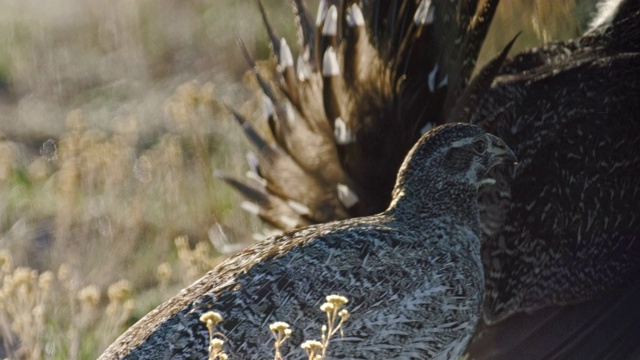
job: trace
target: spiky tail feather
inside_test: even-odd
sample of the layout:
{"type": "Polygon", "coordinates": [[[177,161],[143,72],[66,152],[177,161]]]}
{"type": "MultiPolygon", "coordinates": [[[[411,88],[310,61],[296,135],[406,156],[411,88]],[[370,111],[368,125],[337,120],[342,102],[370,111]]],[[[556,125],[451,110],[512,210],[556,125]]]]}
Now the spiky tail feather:
{"type": "Polygon", "coordinates": [[[637,291],[615,291],[634,284],[640,271],[639,186],[636,177],[640,151],[639,134],[640,32],[637,1],[623,1],[611,22],[578,39],[527,51],[504,63],[513,41],[471,80],[470,75],[499,1],[432,2],[396,1],[384,2],[322,1],[314,22],[303,0],[295,0],[294,7],[299,28],[300,53],[295,61],[288,43],[277,35],[261,5],[277,69],[273,75],[261,74],[247,52],[246,56],[264,93],[268,136],[260,136],[240,114],[235,114],[257,149],[259,162],[253,162],[250,185],[223,177],[257,206],[244,206],[278,228],[289,229],[312,223],[376,213],[386,208],[399,164],[420,133],[445,122],[470,121],[503,138],[515,148],[521,163],[513,179],[506,173],[495,174],[496,186],[481,188],[482,224],[485,232],[484,261],[487,280],[486,324],[482,324],[470,350],[472,358],[565,358],[579,353],[581,358],[633,358],[639,347],[629,341],[638,337],[638,328],[619,316],[626,312],[604,312],[607,303],[628,304],[640,299],[637,291]],[[539,337],[558,328],[565,336],[539,337]],[[579,305],[565,305],[605,296],[579,305]]]}

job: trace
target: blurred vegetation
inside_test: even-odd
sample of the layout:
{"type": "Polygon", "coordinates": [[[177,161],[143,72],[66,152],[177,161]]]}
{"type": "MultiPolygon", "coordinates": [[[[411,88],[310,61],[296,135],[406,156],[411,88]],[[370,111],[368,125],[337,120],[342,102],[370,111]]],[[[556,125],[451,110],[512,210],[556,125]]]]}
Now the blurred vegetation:
{"type": "MultiPolygon", "coordinates": [[[[257,119],[261,109],[249,88],[255,87],[245,74],[246,66],[235,40],[236,31],[257,58],[268,58],[267,38],[254,1],[206,0],[0,0],[0,325],[1,355],[19,358],[94,358],[129,325],[213,267],[235,243],[250,244],[253,234],[265,231],[259,221],[241,212],[237,195],[212,175],[217,169],[239,176],[246,170],[244,156],[248,148],[239,129],[220,104],[228,104],[257,119]]],[[[593,1],[539,1],[502,3],[481,56],[481,63],[496,54],[518,31],[524,30],[514,52],[559,38],[570,38],[582,32],[593,8],[593,1]]],[[[293,44],[296,36],[288,1],[264,1],[275,27],[293,44]]],[[[317,0],[308,5],[314,11],[317,0]]]]}

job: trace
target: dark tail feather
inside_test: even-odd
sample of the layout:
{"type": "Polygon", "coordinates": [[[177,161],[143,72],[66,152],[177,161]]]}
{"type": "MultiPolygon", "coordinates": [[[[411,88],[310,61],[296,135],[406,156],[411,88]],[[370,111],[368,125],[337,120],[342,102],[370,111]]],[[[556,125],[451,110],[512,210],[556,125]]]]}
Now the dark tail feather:
{"type": "Polygon", "coordinates": [[[244,117],[234,110],[230,109],[236,119],[243,128],[247,136],[258,150],[258,156],[260,160],[260,173],[267,182],[266,189],[271,193],[286,201],[293,201],[301,204],[310,209],[308,217],[316,222],[325,222],[336,217],[343,218],[347,217],[346,210],[340,201],[336,187],[322,177],[308,172],[288,154],[278,147],[267,143],[264,139],[244,117]]]}
{"type": "Polygon", "coordinates": [[[447,117],[447,123],[460,122],[469,122],[474,111],[477,107],[480,101],[493,82],[504,62],[510,50],[520,34],[520,31],[505,47],[502,52],[488,63],[482,69],[465,89],[457,100],[455,105],[449,114],[444,113],[447,117]]]}
{"type": "Polygon", "coordinates": [[[258,4],[262,19],[268,34],[270,42],[270,46],[272,53],[275,57],[277,63],[281,63],[282,60],[281,55],[281,51],[280,38],[275,31],[272,26],[269,20],[264,7],[262,0],[258,0],[258,4]]]}
{"type": "Polygon", "coordinates": [[[334,49],[338,49],[338,25],[339,21],[338,16],[338,10],[335,5],[331,5],[327,10],[323,21],[321,25],[319,25],[318,30],[320,35],[319,38],[318,55],[326,54],[327,48],[331,47],[334,49]]]}
{"type": "Polygon", "coordinates": [[[339,99],[344,99],[344,94],[341,93],[340,75],[341,73],[336,53],[333,47],[328,47],[324,53],[322,65],[323,93],[323,100],[325,115],[335,133],[335,123],[338,118],[343,119],[343,107],[339,99]]]}
{"type": "MultiPolygon", "coordinates": [[[[289,47],[285,39],[278,37],[269,20],[263,4],[261,0],[259,0],[258,3],[262,18],[270,40],[270,47],[276,61],[278,71],[282,79],[282,83],[283,91],[294,105],[298,107],[300,106],[298,95],[297,81],[294,66],[293,56],[289,47]]],[[[242,53],[246,53],[244,49],[242,53]]],[[[249,55],[245,54],[245,58],[249,55]]]]}
{"type": "Polygon", "coordinates": [[[246,136],[251,142],[264,156],[271,157],[276,155],[271,155],[275,151],[259,133],[255,129],[245,118],[232,108],[228,106],[227,110],[231,112],[234,117],[243,129],[246,136]]]}
{"type": "Polygon", "coordinates": [[[462,55],[461,58],[463,62],[461,72],[463,79],[469,79],[476,65],[476,61],[483,44],[500,0],[486,0],[475,13],[468,26],[468,30],[465,39],[466,42],[459,51],[462,55]]]}
{"type": "Polygon", "coordinates": [[[445,32],[448,40],[443,49],[442,57],[438,62],[441,66],[448,63],[443,59],[453,58],[448,67],[439,71],[443,76],[431,82],[431,86],[445,82],[447,90],[441,114],[443,120],[447,119],[448,114],[466,88],[472,73],[476,66],[476,61],[499,2],[498,0],[487,0],[478,8],[478,2],[469,3],[460,1],[458,12],[462,20],[460,24],[445,24],[452,28],[445,32]]]}
{"type": "Polygon", "coordinates": [[[252,214],[258,216],[264,221],[277,228],[298,227],[309,225],[311,223],[309,219],[305,217],[308,211],[304,206],[291,201],[288,203],[282,199],[271,194],[266,190],[249,185],[232,177],[222,174],[215,174],[221,179],[234,188],[249,201],[242,204],[242,208],[252,214]]]}
{"type": "Polygon", "coordinates": [[[348,27],[345,44],[344,63],[344,76],[347,86],[353,87],[354,85],[362,83],[367,73],[367,66],[374,57],[366,58],[367,54],[372,55],[372,51],[369,48],[369,42],[365,27],[363,12],[355,2],[347,11],[347,23],[348,27]]]}
{"type": "MultiPolygon", "coordinates": [[[[300,29],[301,49],[295,68],[282,40],[275,47],[276,35],[268,21],[266,26],[277,63],[277,77],[263,76],[255,70],[259,83],[274,109],[267,112],[267,122],[276,142],[267,145],[247,129],[252,141],[267,150],[258,152],[259,162],[251,176],[265,185],[261,197],[273,196],[273,200],[250,200],[258,206],[251,209],[274,225],[288,230],[301,221],[278,221],[277,210],[289,217],[291,210],[310,223],[371,214],[385,210],[401,161],[422,132],[445,122],[474,122],[512,145],[521,161],[513,179],[507,174],[496,174],[496,184],[482,189],[480,198],[485,236],[483,259],[487,276],[486,318],[504,322],[483,326],[469,351],[479,358],[613,358],[636,352],[629,340],[639,331],[635,325],[617,322],[617,314],[594,302],[581,305],[563,305],[604,293],[600,288],[578,299],[571,284],[562,292],[549,284],[555,293],[520,305],[520,294],[511,294],[513,286],[545,284],[545,264],[558,253],[596,250],[619,230],[628,231],[631,225],[614,217],[634,213],[631,198],[640,192],[636,183],[625,177],[635,169],[629,154],[638,153],[630,134],[637,126],[637,65],[639,13],[614,16],[612,23],[594,30],[582,38],[533,49],[506,60],[515,38],[471,80],[476,61],[499,1],[322,1],[315,23],[302,0],[293,1],[300,29]],[[587,219],[606,205],[612,206],[606,230],[588,239],[575,223],[568,223],[571,214],[587,219]],[[599,193],[586,186],[603,179],[616,184],[599,193]],[[621,331],[609,330],[609,338],[601,332],[617,323],[621,331]],[[558,216],[542,217],[549,207],[558,216]],[[595,200],[594,210],[587,209],[586,202],[595,200]],[[533,244],[522,242],[537,233],[533,244]],[[530,208],[540,198],[549,199],[530,208]],[[574,187],[579,176],[582,188],[574,187]],[[268,83],[274,77],[279,86],[268,83]],[[557,301],[562,294],[568,301],[557,301]],[[606,171],[599,168],[611,164],[606,171]]],[[[638,263],[621,257],[623,266],[616,268],[616,260],[600,260],[617,285],[638,263]]],[[[620,9],[637,8],[637,1],[622,1],[620,9]]],[[[617,293],[608,302],[623,301],[628,295],[617,293]]],[[[590,280],[595,276],[586,269],[579,274],[590,280]]],[[[605,222],[600,215],[593,223],[605,222]]]]}
{"type": "Polygon", "coordinates": [[[305,59],[313,72],[316,68],[317,62],[316,63],[315,42],[315,33],[316,31],[313,19],[310,14],[304,0],[293,0],[296,21],[298,25],[298,37],[305,59]]]}

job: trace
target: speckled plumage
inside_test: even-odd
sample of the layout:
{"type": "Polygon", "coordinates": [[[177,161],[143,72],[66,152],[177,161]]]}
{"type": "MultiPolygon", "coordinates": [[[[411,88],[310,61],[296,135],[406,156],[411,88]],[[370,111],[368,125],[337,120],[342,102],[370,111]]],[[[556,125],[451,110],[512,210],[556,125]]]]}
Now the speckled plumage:
{"type": "Polygon", "coordinates": [[[640,167],[640,101],[640,13],[637,2],[627,1],[624,5],[637,7],[614,23],[601,27],[578,39],[556,43],[520,54],[506,63],[501,75],[487,93],[472,120],[511,143],[521,162],[509,184],[498,181],[497,187],[481,190],[481,213],[491,213],[495,231],[486,231],[483,249],[487,290],[484,312],[486,326],[469,349],[476,359],[499,359],[526,358],[635,359],[640,355],[640,349],[634,339],[640,337],[640,311],[636,305],[640,299],[638,290],[640,269],[640,183],[637,178],[640,167]],[[483,121],[500,109],[499,118],[492,122],[483,121]],[[614,312],[609,309],[626,307],[625,311],[614,312]]]}
{"type": "Polygon", "coordinates": [[[349,298],[350,318],[344,327],[345,337],[331,342],[330,358],[359,359],[390,358],[415,359],[454,359],[461,355],[472,335],[480,313],[484,286],[480,250],[477,192],[478,183],[495,164],[516,159],[503,142],[474,126],[457,124],[437,128],[426,134],[410,153],[401,169],[390,209],[378,215],[313,226],[262,241],[221,264],[196,283],[149,314],[125,333],[103,354],[102,359],[205,358],[209,332],[198,320],[202,313],[213,309],[225,319],[216,329],[226,336],[226,352],[235,359],[266,359],[273,355],[273,339],[267,325],[275,321],[285,321],[292,325],[293,335],[284,349],[287,358],[303,358],[304,352],[298,346],[304,339],[317,339],[325,317],[318,309],[326,294],[340,294],[349,298]],[[478,140],[488,146],[485,151],[474,149],[478,140]]]}
{"type": "MultiPolygon", "coordinates": [[[[353,217],[377,212],[387,206],[395,172],[406,150],[421,131],[449,121],[475,123],[511,143],[521,163],[509,185],[500,171],[495,172],[496,185],[480,188],[480,209],[487,296],[484,309],[482,329],[477,333],[468,351],[471,359],[639,358],[640,348],[635,341],[640,334],[640,307],[629,305],[640,302],[639,292],[628,290],[640,287],[640,184],[637,173],[640,165],[640,64],[640,2],[636,0],[607,1],[606,11],[586,34],[567,41],[549,43],[505,59],[510,46],[470,78],[478,51],[499,1],[366,1],[322,2],[326,8],[333,3],[344,16],[361,4],[366,25],[343,27],[341,49],[337,54],[341,74],[328,81],[318,72],[305,75],[307,80],[292,84],[275,72],[274,82],[289,92],[300,93],[298,100],[273,100],[282,104],[292,103],[299,110],[293,117],[277,116],[279,122],[302,120],[290,132],[274,133],[275,144],[294,157],[301,153],[305,159],[321,159],[321,169],[342,165],[342,177],[326,179],[323,192],[337,197],[336,181],[352,188],[356,202],[317,202],[318,197],[298,197],[295,191],[273,192],[304,179],[270,175],[270,159],[259,162],[267,187],[260,190],[276,198],[293,199],[309,207],[305,214],[283,211],[277,202],[243,193],[261,208],[257,215],[283,229],[319,221],[332,208],[332,219],[342,219],[345,209],[353,217]],[[344,146],[319,130],[324,146],[299,152],[288,145],[301,124],[330,125],[337,108],[355,141],[344,146]],[[338,105],[317,100],[328,94],[343,101],[338,105]],[[626,304],[625,311],[604,311],[614,304],[626,304]],[[334,143],[338,155],[325,151],[334,143]],[[294,220],[282,226],[283,216],[294,220]],[[334,85],[342,80],[347,91],[334,85]]],[[[300,163],[315,179],[325,179],[324,172],[300,163]]],[[[315,36],[315,44],[335,43],[337,39],[315,36]]],[[[321,55],[326,46],[311,46],[321,55]]],[[[303,41],[300,52],[311,42],[303,41]]],[[[317,32],[324,27],[320,17],[317,32]]]]}
{"type": "Polygon", "coordinates": [[[484,321],[468,350],[472,359],[541,359],[556,358],[603,359],[639,359],[640,302],[640,185],[637,174],[640,162],[640,55],[640,3],[636,0],[610,1],[612,11],[589,32],[572,40],[552,43],[519,54],[503,63],[505,52],[481,69],[475,69],[478,76],[470,82],[471,70],[499,1],[322,1],[323,6],[337,5],[340,28],[336,36],[323,36],[324,20],[320,17],[315,25],[302,0],[293,1],[300,28],[299,60],[294,69],[282,54],[281,38],[268,26],[277,67],[272,79],[253,68],[270,105],[267,118],[270,143],[248,130],[260,161],[252,164],[252,178],[247,182],[224,178],[254,203],[253,211],[268,223],[285,230],[334,219],[366,215],[382,211],[388,204],[396,170],[421,131],[448,121],[473,122],[511,143],[521,163],[510,185],[502,172],[495,173],[496,184],[479,189],[486,291],[484,321]],[[324,54],[336,56],[339,68],[330,68],[332,76],[322,76],[324,54]],[[328,46],[340,43],[339,51],[326,51],[328,46]],[[361,9],[364,16],[352,16],[361,9]]]}
{"type": "MultiPolygon", "coordinates": [[[[491,93],[496,103],[484,105],[483,112],[506,105],[499,94],[509,92],[513,108],[503,114],[506,126],[493,126],[493,130],[515,145],[514,150],[525,159],[516,170],[514,181],[499,189],[509,194],[500,232],[488,233],[485,248],[490,292],[488,298],[486,317],[493,323],[517,311],[530,311],[550,305],[575,302],[606,292],[635,277],[640,268],[640,249],[637,245],[640,184],[637,180],[640,159],[638,155],[640,122],[630,114],[638,113],[639,105],[613,109],[598,103],[585,105],[583,98],[597,98],[592,89],[601,87],[598,82],[618,80],[618,84],[601,97],[604,102],[632,94],[640,97],[639,81],[628,81],[640,68],[640,56],[636,55],[622,59],[592,53],[602,59],[585,64],[572,64],[559,75],[544,72],[535,80],[520,79],[498,83],[491,93]],[[559,95],[540,98],[532,97],[536,93],[550,93],[559,95]],[[535,113],[524,113],[523,108],[540,109],[535,113]]],[[[482,203],[489,198],[480,198],[482,203]]]]}

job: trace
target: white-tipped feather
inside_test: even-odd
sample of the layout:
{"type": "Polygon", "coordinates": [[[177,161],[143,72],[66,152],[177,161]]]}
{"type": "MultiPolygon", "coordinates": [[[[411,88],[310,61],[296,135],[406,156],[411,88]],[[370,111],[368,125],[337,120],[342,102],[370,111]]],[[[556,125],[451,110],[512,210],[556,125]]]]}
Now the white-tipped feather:
{"type": "Polygon", "coordinates": [[[249,170],[245,174],[246,177],[254,181],[263,187],[267,187],[267,180],[259,175],[259,169],[260,163],[257,156],[250,150],[245,156],[249,165],[249,170]]]}
{"type": "Polygon", "coordinates": [[[423,135],[432,129],[433,129],[434,125],[432,122],[428,122],[422,127],[421,131],[421,135],[423,135]]]}
{"type": "Polygon", "coordinates": [[[416,11],[414,15],[414,23],[417,25],[427,25],[432,24],[435,18],[435,8],[432,4],[432,0],[422,0],[416,11]]]}
{"type": "Polygon", "coordinates": [[[297,201],[292,200],[288,200],[287,203],[295,212],[301,215],[308,215],[312,212],[311,211],[307,206],[297,201]]]}
{"type": "Polygon", "coordinates": [[[592,20],[589,25],[589,31],[596,29],[601,26],[610,24],[617,13],[622,0],[603,0],[598,2],[597,7],[597,12],[592,20]]]}
{"type": "Polygon", "coordinates": [[[349,208],[358,203],[359,199],[357,195],[347,185],[341,184],[337,184],[337,190],[339,199],[345,207],[349,208]]]}
{"type": "Polygon", "coordinates": [[[328,10],[326,16],[322,31],[322,36],[334,36],[337,34],[338,14],[337,9],[333,4],[328,10]]]}
{"type": "Polygon", "coordinates": [[[302,82],[306,81],[307,77],[306,68],[305,62],[302,56],[298,56],[296,66],[296,72],[298,80],[298,81],[302,82]]]}
{"type": "Polygon", "coordinates": [[[425,23],[425,25],[429,25],[433,23],[435,19],[435,6],[430,6],[429,9],[425,23]]]}
{"type": "Polygon", "coordinates": [[[310,63],[310,47],[307,45],[305,45],[304,50],[301,56],[299,55],[297,60],[296,67],[296,72],[299,82],[303,82],[310,78],[312,74],[312,69],[310,63]]]}
{"type": "Polygon", "coordinates": [[[222,254],[231,254],[236,252],[240,250],[246,246],[240,243],[231,243],[228,237],[224,231],[220,224],[216,223],[209,227],[208,234],[209,240],[217,251],[222,254]]]}
{"type": "Polygon", "coordinates": [[[324,20],[328,9],[327,4],[327,0],[322,0],[319,2],[316,20],[316,26],[320,26],[324,20]]]}
{"type": "Polygon", "coordinates": [[[428,85],[430,92],[434,92],[436,83],[436,78],[438,71],[439,67],[437,63],[436,64],[428,76],[428,85]]]}
{"type": "Polygon", "coordinates": [[[267,118],[273,116],[274,112],[274,108],[272,100],[267,96],[263,94],[263,109],[264,113],[267,118]]]}
{"type": "Polygon", "coordinates": [[[289,216],[283,215],[282,215],[277,218],[288,228],[296,228],[298,225],[298,221],[294,218],[289,216]]]}
{"type": "Polygon", "coordinates": [[[252,239],[255,241],[261,241],[270,237],[282,234],[283,232],[279,230],[273,229],[268,229],[264,228],[261,232],[257,232],[252,234],[252,239]]]}
{"type": "Polygon", "coordinates": [[[240,205],[242,209],[250,213],[250,214],[257,215],[260,213],[260,206],[254,203],[247,201],[243,201],[240,205]]]}
{"type": "Polygon", "coordinates": [[[285,38],[282,38],[280,44],[280,64],[278,65],[279,69],[277,69],[281,72],[288,67],[293,66],[294,62],[293,61],[293,56],[285,38]]]}
{"type": "Polygon", "coordinates": [[[438,89],[443,87],[447,85],[448,83],[448,73],[440,82],[438,85],[438,89]]]}
{"type": "Polygon", "coordinates": [[[251,151],[250,151],[246,153],[245,157],[251,171],[258,173],[259,171],[259,161],[256,155],[256,154],[251,151]]]}
{"type": "Polygon", "coordinates": [[[260,187],[264,188],[266,187],[268,183],[267,183],[266,179],[262,178],[257,172],[251,171],[247,171],[245,174],[246,177],[251,180],[257,183],[260,187]]]}
{"type": "Polygon", "coordinates": [[[340,74],[340,68],[338,63],[337,56],[333,48],[334,47],[329,46],[325,52],[323,59],[322,75],[326,77],[331,76],[336,76],[340,74]]]}
{"type": "Polygon", "coordinates": [[[338,117],[335,121],[334,126],[334,134],[335,140],[338,145],[345,145],[351,143],[355,141],[355,139],[353,135],[342,118],[338,117]]]}
{"type": "Polygon", "coordinates": [[[348,8],[347,22],[349,27],[356,27],[364,26],[365,23],[363,14],[360,8],[357,4],[354,3],[351,7],[348,8]]]}
{"type": "Polygon", "coordinates": [[[292,103],[287,102],[285,105],[286,117],[287,121],[289,124],[293,124],[296,120],[296,115],[293,106],[290,104],[292,103]]]}
{"type": "Polygon", "coordinates": [[[493,178],[487,178],[480,180],[478,183],[478,187],[480,187],[488,185],[494,185],[496,184],[496,180],[493,178]]]}

